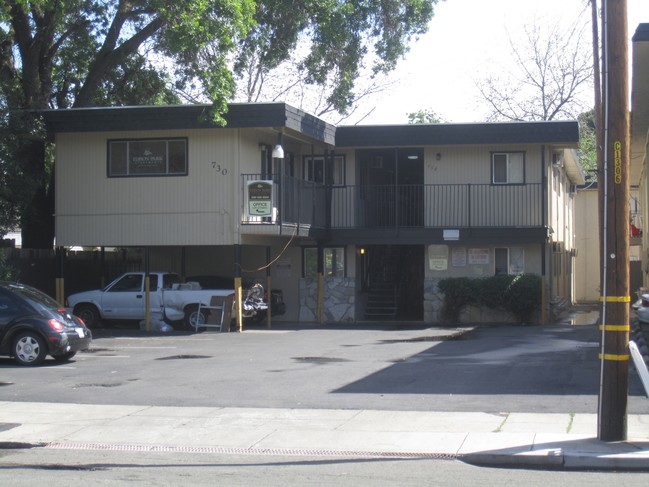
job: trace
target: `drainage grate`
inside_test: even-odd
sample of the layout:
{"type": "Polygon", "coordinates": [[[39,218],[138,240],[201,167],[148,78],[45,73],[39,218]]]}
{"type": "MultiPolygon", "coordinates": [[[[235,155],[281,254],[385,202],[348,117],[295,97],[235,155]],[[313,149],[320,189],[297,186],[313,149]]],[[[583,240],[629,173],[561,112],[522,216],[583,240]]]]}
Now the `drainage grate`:
{"type": "Polygon", "coordinates": [[[73,443],[53,442],[44,445],[44,448],[59,450],[88,450],[111,451],[140,452],[222,454],[266,456],[316,456],[339,457],[363,457],[386,458],[416,458],[439,459],[457,459],[462,455],[447,453],[408,452],[362,451],[317,449],[259,448],[214,447],[148,445],[121,445],[90,443],[73,443]]]}
{"type": "Polygon", "coordinates": [[[185,359],[200,359],[211,358],[211,356],[197,355],[175,355],[177,356],[173,356],[157,358],[156,360],[166,360],[185,359]]]}

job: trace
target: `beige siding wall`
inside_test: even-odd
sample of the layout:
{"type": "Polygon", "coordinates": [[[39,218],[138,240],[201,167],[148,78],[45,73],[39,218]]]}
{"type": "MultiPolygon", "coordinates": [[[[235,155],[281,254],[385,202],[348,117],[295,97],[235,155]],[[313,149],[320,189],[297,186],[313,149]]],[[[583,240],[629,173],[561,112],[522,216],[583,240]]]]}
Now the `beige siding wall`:
{"type": "Polygon", "coordinates": [[[598,302],[600,294],[600,267],[598,205],[598,193],[597,189],[578,191],[575,200],[575,244],[578,251],[575,261],[575,302],[598,302]]]}
{"type": "Polygon", "coordinates": [[[256,138],[254,146],[245,143],[240,150],[238,130],[222,129],[166,132],[63,134],[57,135],[57,188],[56,211],[57,245],[112,246],[148,245],[225,245],[234,243],[238,239],[240,172],[259,170],[259,153],[256,138]],[[107,178],[107,140],[121,138],[154,138],[188,137],[188,176],[172,177],[155,177],[107,178]]]}
{"type": "Polygon", "coordinates": [[[541,151],[539,146],[488,146],[449,147],[426,147],[425,152],[425,184],[491,184],[491,152],[513,152],[520,151],[525,152],[525,183],[541,183],[541,151]]]}

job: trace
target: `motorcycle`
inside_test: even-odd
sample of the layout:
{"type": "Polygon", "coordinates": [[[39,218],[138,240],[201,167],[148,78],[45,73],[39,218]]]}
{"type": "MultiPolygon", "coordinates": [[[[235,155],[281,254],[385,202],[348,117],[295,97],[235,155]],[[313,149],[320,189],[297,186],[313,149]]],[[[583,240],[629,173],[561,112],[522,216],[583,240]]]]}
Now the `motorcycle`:
{"type": "Polygon", "coordinates": [[[244,290],[243,294],[242,309],[242,318],[251,318],[253,319],[263,312],[264,316],[268,308],[268,304],[264,299],[264,288],[260,283],[256,282],[253,285],[244,290]]]}

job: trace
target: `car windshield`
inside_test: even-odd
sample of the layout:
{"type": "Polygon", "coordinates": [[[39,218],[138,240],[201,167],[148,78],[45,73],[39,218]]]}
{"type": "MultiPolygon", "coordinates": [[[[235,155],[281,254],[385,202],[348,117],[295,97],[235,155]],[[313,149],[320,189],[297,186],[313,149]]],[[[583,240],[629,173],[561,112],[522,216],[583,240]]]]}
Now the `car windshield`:
{"type": "Polygon", "coordinates": [[[8,289],[24,298],[27,301],[34,306],[53,311],[57,311],[63,307],[53,299],[44,293],[34,288],[18,285],[9,285],[8,289]]]}

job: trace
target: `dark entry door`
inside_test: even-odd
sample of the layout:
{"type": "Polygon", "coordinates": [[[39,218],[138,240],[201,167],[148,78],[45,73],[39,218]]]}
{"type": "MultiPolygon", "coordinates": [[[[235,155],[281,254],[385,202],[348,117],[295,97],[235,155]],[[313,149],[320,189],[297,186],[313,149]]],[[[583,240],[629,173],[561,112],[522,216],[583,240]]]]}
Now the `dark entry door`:
{"type": "Polygon", "coordinates": [[[424,260],[425,255],[424,247],[420,245],[374,245],[366,248],[367,255],[366,260],[367,265],[363,288],[366,293],[365,308],[363,314],[366,320],[381,321],[403,320],[414,321],[419,321],[423,319],[424,260]]]}

